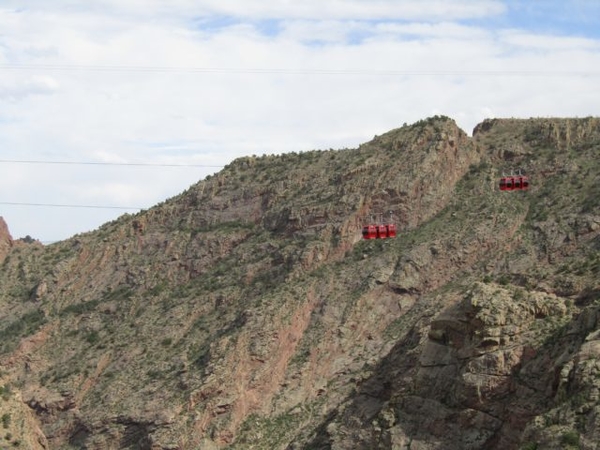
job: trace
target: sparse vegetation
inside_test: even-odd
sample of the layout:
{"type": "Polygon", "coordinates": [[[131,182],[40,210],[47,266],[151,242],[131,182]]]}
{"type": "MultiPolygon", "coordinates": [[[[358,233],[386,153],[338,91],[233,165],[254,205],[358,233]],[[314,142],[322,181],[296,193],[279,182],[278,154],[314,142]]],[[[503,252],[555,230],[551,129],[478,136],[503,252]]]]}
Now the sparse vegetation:
{"type": "Polygon", "coordinates": [[[9,413],[4,413],[1,417],[1,421],[4,429],[10,428],[9,427],[11,423],[11,414],[9,413]]]}
{"type": "Polygon", "coordinates": [[[10,351],[16,345],[17,339],[31,334],[37,331],[46,321],[45,314],[40,310],[37,309],[24,314],[19,318],[10,323],[4,328],[0,330],[0,351],[5,352],[10,351]]]}
{"type": "Polygon", "coordinates": [[[568,446],[571,448],[579,449],[580,447],[580,438],[579,433],[573,430],[572,431],[568,431],[562,434],[561,439],[561,443],[568,446]]]}
{"type": "Polygon", "coordinates": [[[0,388],[0,396],[4,401],[8,401],[10,397],[11,393],[11,389],[9,385],[1,385],[0,388]]]}
{"type": "Polygon", "coordinates": [[[95,331],[95,330],[88,333],[85,338],[86,342],[92,345],[93,345],[99,342],[100,336],[98,332],[98,331],[95,331]]]}
{"type": "Polygon", "coordinates": [[[85,302],[72,304],[67,306],[61,310],[60,315],[69,315],[67,314],[79,315],[91,312],[95,310],[100,303],[100,299],[95,299],[85,302]]]}
{"type": "Polygon", "coordinates": [[[292,433],[297,430],[297,426],[302,417],[302,413],[298,412],[295,414],[284,413],[273,417],[262,417],[253,414],[248,417],[241,427],[240,432],[243,437],[232,448],[237,448],[241,449],[246,448],[249,444],[255,443],[253,447],[267,450],[280,447],[286,443],[285,439],[292,433]],[[260,445],[256,446],[257,441],[260,445]]]}

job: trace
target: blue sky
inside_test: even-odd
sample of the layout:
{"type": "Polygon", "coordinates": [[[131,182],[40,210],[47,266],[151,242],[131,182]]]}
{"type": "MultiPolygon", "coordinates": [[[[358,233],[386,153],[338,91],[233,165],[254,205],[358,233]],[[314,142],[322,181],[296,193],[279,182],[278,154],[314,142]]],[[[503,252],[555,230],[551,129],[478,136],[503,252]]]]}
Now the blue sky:
{"type": "MultiPolygon", "coordinates": [[[[492,29],[516,28],[542,34],[589,37],[600,37],[600,3],[595,0],[563,1],[537,0],[514,0],[503,2],[497,2],[500,6],[495,14],[471,17],[468,15],[457,22],[474,27],[486,27],[492,29]]],[[[232,26],[245,23],[249,18],[233,15],[228,15],[205,17],[199,17],[194,20],[193,26],[203,30],[219,31],[232,26]]],[[[252,25],[264,35],[272,37],[277,36],[285,27],[285,20],[275,17],[251,20],[252,25]]],[[[394,17],[388,18],[384,16],[362,20],[356,17],[346,20],[364,22],[372,27],[384,22],[411,23],[411,18],[394,17]]],[[[349,33],[351,43],[356,43],[373,34],[373,31],[365,30],[358,34],[349,33]]],[[[424,13],[420,18],[422,21],[434,23],[439,22],[442,17],[438,16],[427,17],[424,13]]],[[[316,17],[312,21],[320,21],[316,17]]]]}
{"type": "Polygon", "coordinates": [[[535,33],[570,36],[593,37],[600,37],[600,3],[595,0],[557,1],[529,1],[522,0],[506,2],[508,12],[490,23],[495,27],[511,27],[525,29],[535,33]]]}
{"type": "Polygon", "coordinates": [[[356,146],[390,129],[437,114],[449,115],[467,132],[487,117],[594,116],[599,114],[600,42],[600,2],[589,0],[555,1],[447,0],[217,0],[28,0],[1,0],[0,5],[0,149],[0,215],[5,218],[14,237],[32,236],[48,243],[91,230],[125,212],[114,207],[147,208],[176,194],[240,156],[356,146]],[[31,164],[26,161],[164,164],[168,166],[31,164]],[[106,206],[111,208],[72,208],[55,205],[106,206]]]}

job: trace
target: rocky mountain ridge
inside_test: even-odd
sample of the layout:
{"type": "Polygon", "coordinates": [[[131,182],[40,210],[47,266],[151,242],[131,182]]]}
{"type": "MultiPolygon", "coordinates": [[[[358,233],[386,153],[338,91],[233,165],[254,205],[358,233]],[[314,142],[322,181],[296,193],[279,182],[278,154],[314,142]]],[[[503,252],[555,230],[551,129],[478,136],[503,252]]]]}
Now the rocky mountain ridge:
{"type": "Polygon", "coordinates": [[[358,148],[242,158],[175,197],[137,215],[126,215],[93,231],[50,246],[13,241],[5,226],[0,236],[1,385],[5,394],[0,409],[8,422],[0,439],[28,448],[263,449],[472,449],[597,448],[600,375],[598,320],[600,297],[599,119],[486,119],[469,137],[449,118],[435,117],[385,133],[358,148]],[[360,231],[365,219],[392,211],[400,230],[397,239],[362,241],[360,231]],[[533,184],[528,192],[498,192],[498,176],[519,167],[529,172],[533,184]]]}

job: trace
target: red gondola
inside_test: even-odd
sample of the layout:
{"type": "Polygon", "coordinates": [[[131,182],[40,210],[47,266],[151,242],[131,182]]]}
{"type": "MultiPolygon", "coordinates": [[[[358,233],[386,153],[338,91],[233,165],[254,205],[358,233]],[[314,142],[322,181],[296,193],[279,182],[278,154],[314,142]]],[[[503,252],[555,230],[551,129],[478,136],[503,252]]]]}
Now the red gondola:
{"type": "Polygon", "coordinates": [[[392,212],[390,212],[390,218],[386,224],[383,220],[379,220],[376,224],[373,218],[371,223],[363,226],[362,233],[363,239],[378,239],[395,238],[397,234],[397,230],[395,225],[392,220],[392,212]]]}
{"type": "Polygon", "coordinates": [[[519,176],[515,176],[514,178],[513,176],[513,189],[516,190],[521,190],[522,188],[521,179],[523,178],[519,176]]]}
{"type": "Polygon", "coordinates": [[[505,176],[501,176],[499,183],[499,189],[502,191],[524,190],[528,190],[529,186],[529,180],[527,176],[521,175],[520,170],[519,170],[517,175],[505,176]]]}
{"type": "Polygon", "coordinates": [[[387,227],[387,236],[390,238],[395,238],[396,236],[396,225],[394,224],[388,224],[387,227]]]}
{"type": "Polygon", "coordinates": [[[388,238],[388,233],[387,226],[383,224],[379,224],[378,226],[377,224],[377,236],[379,239],[383,239],[388,238]]]}
{"type": "Polygon", "coordinates": [[[510,191],[514,190],[514,180],[512,176],[510,177],[506,177],[505,179],[506,189],[504,190],[510,191]]]}
{"type": "Polygon", "coordinates": [[[377,229],[375,225],[366,225],[363,227],[362,234],[364,239],[376,239],[377,237],[377,229]]]}

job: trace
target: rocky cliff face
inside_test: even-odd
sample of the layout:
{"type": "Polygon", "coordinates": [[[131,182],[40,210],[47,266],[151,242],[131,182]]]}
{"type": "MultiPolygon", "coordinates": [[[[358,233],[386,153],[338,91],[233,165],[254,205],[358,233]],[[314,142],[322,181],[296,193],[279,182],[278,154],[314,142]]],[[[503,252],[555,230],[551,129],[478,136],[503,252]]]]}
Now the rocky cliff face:
{"type": "Polygon", "coordinates": [[[3,218],[0,215],[0,263],[9,252],[13,242],[12,237],[10,233],[7,225],[3,218]]]}
{"type": "Polygon", "coordinates": [[[312,449],[402,448],[423,449],[595,448],[598,438],[598,337],[600,246],[599,168],[600,123],[597,119],[489,120],[477,126],[471,139],[448,118],[436,117],[394,130],[354,149],[242,158],[178,196],[135,216],[125,215],[95,231],[46,247],[35,245],[9,247],[0,272],[1,362],[8,400],[31,418],[20,432],[42,448],[132,448],[169,449],[217,448],[312,449]],[[400,229],[396,240],[363,241],[359,232],[365,220],[391,211],[400,229]],[[499,192],[496,185],[500,174],[520,167],[529,172],[533,184],[528,192],[499,192]]]}

